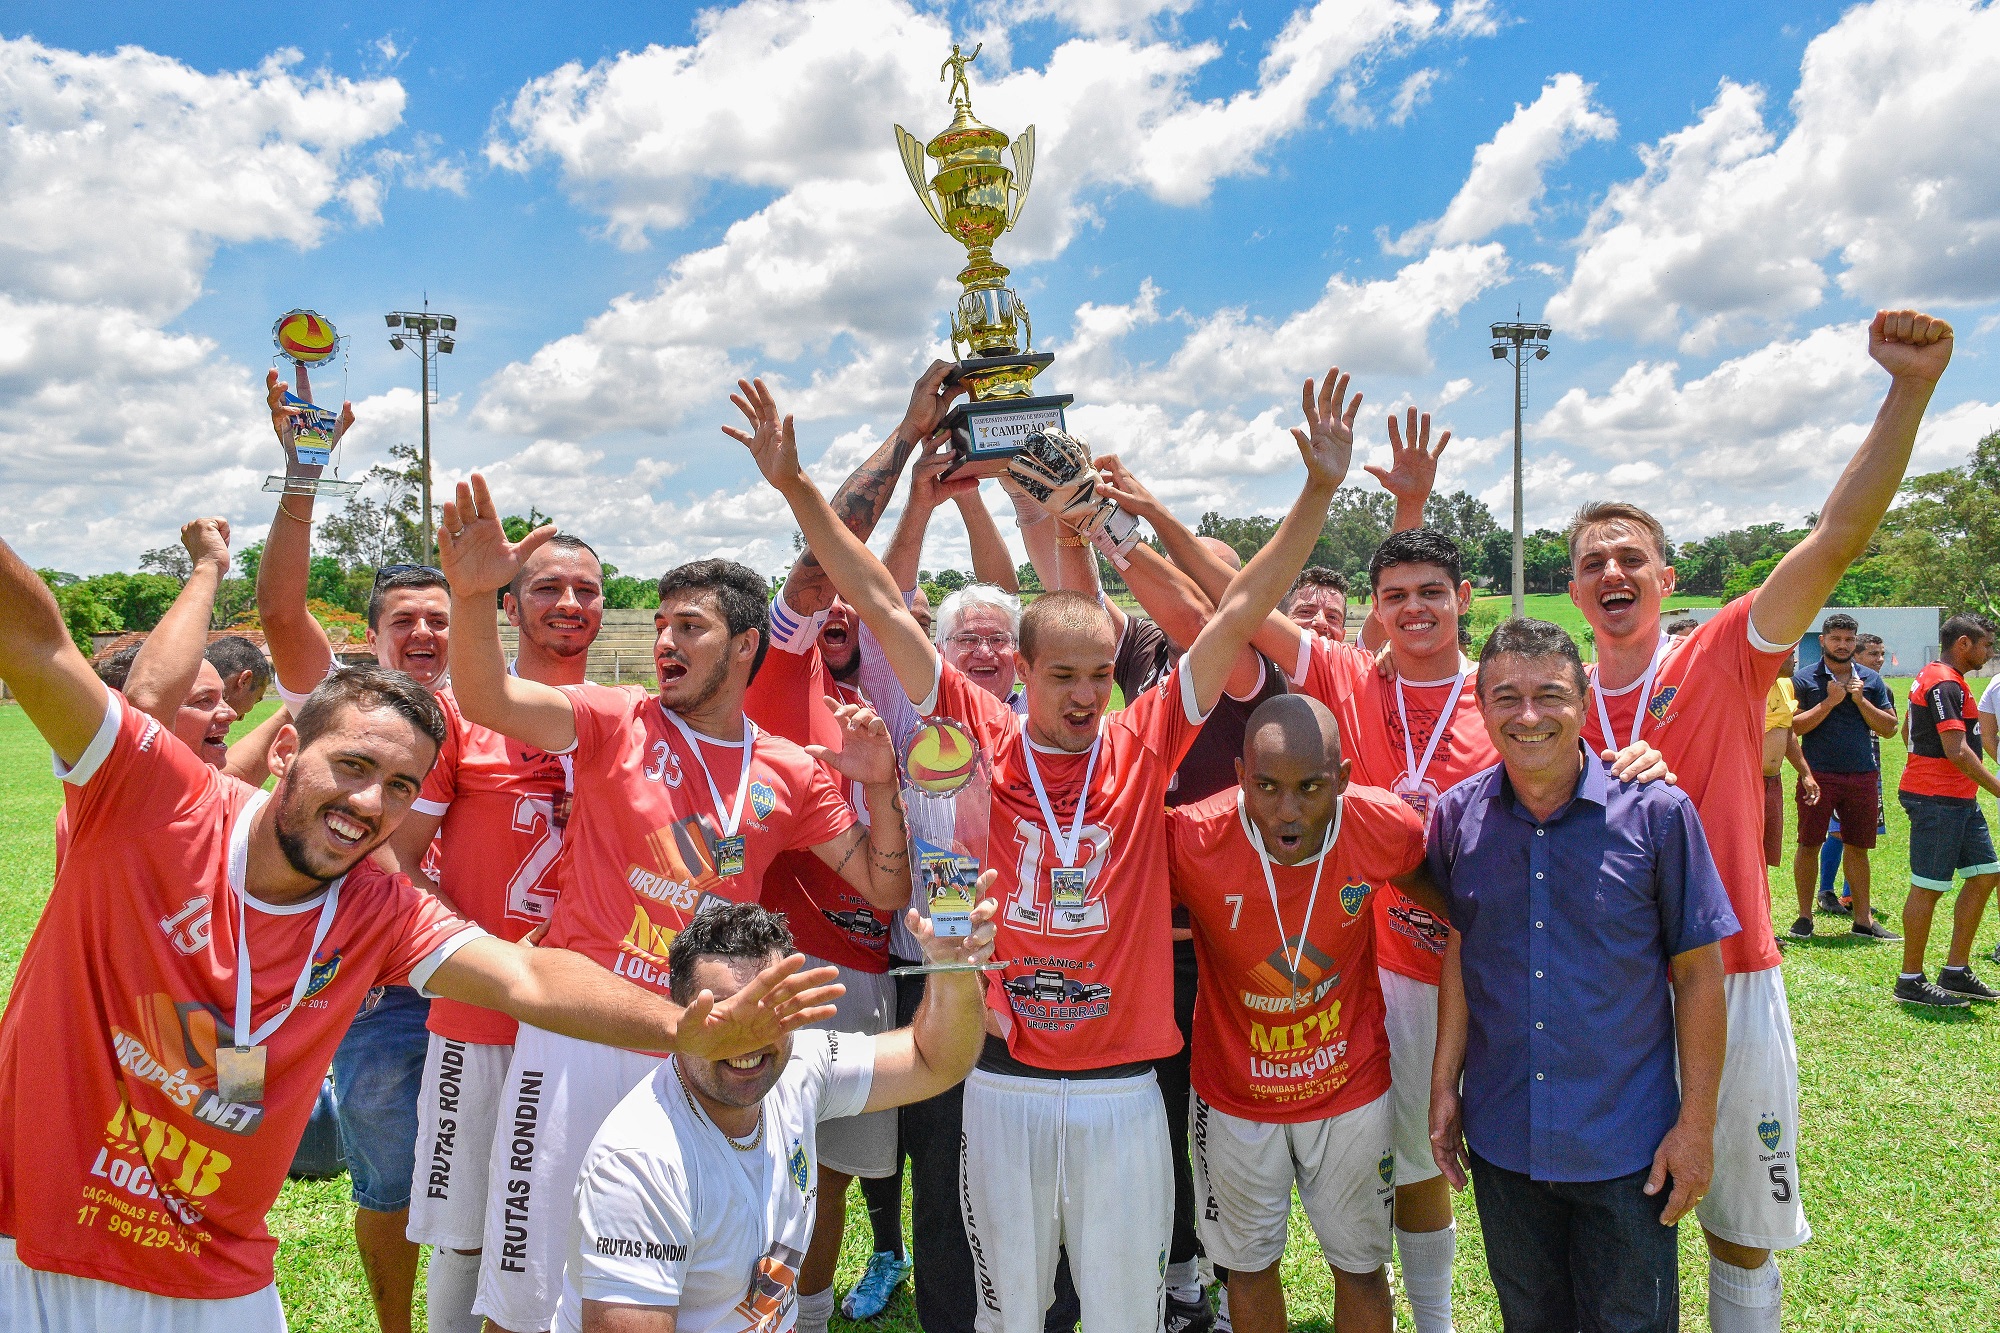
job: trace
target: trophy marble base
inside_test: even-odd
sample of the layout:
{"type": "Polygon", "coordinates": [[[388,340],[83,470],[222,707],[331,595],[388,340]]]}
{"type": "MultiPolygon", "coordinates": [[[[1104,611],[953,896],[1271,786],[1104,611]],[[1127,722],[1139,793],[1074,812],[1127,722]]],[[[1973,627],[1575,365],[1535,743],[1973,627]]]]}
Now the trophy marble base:
{"type": "Polygon", "coordinates": [[[264,492],[342,498],[354,495],[361,489],[363,482],[279,475],[267,476],[262,488],[264,492]]]}
{"type": "Polygon", "coordinates": [[[1060,394],[966,402],[953,409],[944,423],[951,432],[951,448],[955,459],[940,475],[941,480],[960,476],[986,478],[1005,473],[1008,461],[1028,437],[1047,427],[1066,429],[1063,409],[1073,402],[1073,395],[1060,394]]]}

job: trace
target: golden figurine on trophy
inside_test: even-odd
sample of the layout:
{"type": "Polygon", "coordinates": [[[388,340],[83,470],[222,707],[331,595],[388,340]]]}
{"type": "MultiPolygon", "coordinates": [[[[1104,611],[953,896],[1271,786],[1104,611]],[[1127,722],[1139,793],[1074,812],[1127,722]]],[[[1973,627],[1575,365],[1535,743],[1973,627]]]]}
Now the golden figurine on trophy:
{"type": "Polygon", "coordinates": [[[1073,395],[1034,395],[1033,379],[1054,360],[1052,353],[1033,351],[1031,317],[1017,294],[1005,284],[1010,271],[993,258],[993,243],[1016,224],[1032,183],[1035,161],[1035,128],[1030,126],[1014,139],[973,115],[967,69],[982,48],[964,54],[956,43],[939,70],[955,113],[951,123],[925,144],[898,124],[894,129],[903,163],[919,198],[942,231],[967,249],[967,264],[956,276],[963,288],[950,321],[953,349],[960,355],[954,377],[969,388],[970,398],[947,417],[955,460],[943,475],[989,477],[1007,473],[1119,562],[1138,538],[1137,521],[1094,493],[1095,475],[1087,449],[1067,434],[1063,409],[1073,402],[1073,395]],[[936,160],[936,172],[927,178],[924,157],[936,160]],[[1010,152],[1012,169],[1002,159],[1003,149],[1010,152]]]}

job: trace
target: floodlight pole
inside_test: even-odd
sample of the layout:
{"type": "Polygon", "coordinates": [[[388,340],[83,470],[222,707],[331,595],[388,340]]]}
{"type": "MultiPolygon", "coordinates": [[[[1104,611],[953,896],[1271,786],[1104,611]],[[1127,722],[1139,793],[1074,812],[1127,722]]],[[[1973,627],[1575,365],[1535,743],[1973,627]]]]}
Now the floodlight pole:
{"type": "Polygon", "coordinates": [[[1509,361],[1514,373],[1513,525],[1512,558],[1512,615],[1521,618],[1525,610],[1525,567],[1523,477],[1523,417],[1526,387],[1526,363],[1530,356],[1537,360],[1546,358],[1549,352],[1547,341],[1552,331],[1546,324],[1494,323],[1490,329],[1493,342],[1490,349],[1494,358],[1509,361]]]}
{"type": "Polygon", "coordinates": [[[454,316],[431,313],[426,299],[421,312],[396,311],[385,316],[386,326],[393,331],[390,338],[391,347],[402,351],[413,338],[418,345],[412,349],[420,358],[421,420],[422,561],[426,564],[434,563],[435,522],[432,505],[432,468],[430,408],[434,400],[433,379],[436,353],[452,353],[455,345],[456,320],[454,316]]]}

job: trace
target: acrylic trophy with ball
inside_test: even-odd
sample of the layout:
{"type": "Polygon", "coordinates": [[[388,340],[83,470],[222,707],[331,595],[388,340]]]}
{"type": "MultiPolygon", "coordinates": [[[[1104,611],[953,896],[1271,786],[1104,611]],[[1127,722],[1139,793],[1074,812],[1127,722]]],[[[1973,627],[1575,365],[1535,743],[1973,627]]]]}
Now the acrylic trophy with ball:
{"type": "MultiPolygon", "coordinates": [[[[988,854],[991,771],[988,758],[969,727],[950,717],[933,716],[914,732],[899,757],[898,770],[911,846],[910,864],[914,884],[927,904],[934,934],[940,938],[963,938],[971,932],[970,915],[975,905],[976,883],[988,854]]],[[[894,970],[894,975],[911,975],[940,970],[994,970],[1002,964],[990,963],[975,968],[972,964],[935,964],[894,970]]]]}
{"type": "Polygon", "coordinates": [[[331,322],[311,309],[294,309],[281,316],[273,326],[273,341],[279,355],[294,365],[294,389],[285,392],[282,403],[291,415],[295,432],[292,447],[295,459],[285,474],[267,477],[263,488],[266,492],[337,497],[353,495],[361,487],[359,481],[344,481],[321,475],[329,465],[340,434],[338,413],[314,403],[309,370],[330,363],[339,351],[342,339],[331,322]]]}

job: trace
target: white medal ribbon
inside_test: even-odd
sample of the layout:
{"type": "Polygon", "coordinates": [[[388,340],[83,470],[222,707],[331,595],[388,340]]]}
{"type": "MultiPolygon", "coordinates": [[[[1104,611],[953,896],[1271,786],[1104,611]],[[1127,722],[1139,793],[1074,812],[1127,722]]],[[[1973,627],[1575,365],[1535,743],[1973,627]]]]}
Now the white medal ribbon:
{"type": "Polygon", "coordinates": [[[1081,829],[1095,765],[1101,743],[1101,736],[1094,738],[1088,754],[1083,786],[1078,798],[1067,840],[1064,839],[1034,758],[1034,747],[1024,731],[1021,740],[1032,787],[1044,819],[1051,843],[1065,869],[1072,867],[1079,849],[1081,829]]]}
{"type": "Polygon", "coordinates": [[[743,718],[744,738],[742,765],[733,809],[726,809],[705,759],[698,736],[679,715],[663,707],[662,711],[681,732],[704,776],[718,817],[722,822],[721,832],[724,837],[735,837],[745,805],[751,778],[752,761],[758,730],[746,714],[743,718]]]}
{"type": "MultiPolygon", "coordinates": [[[[1663,633],[1651,662],[1638,684],[1638,696],[1628,746],[1638,742],[1652,692],[1653,682],[1674,640],[1663,633]]],[[[1606,747],[1617,749],[1615,734],[1604,702],[1605,690],[1597,684],[1596,673],[1592,673],[1591,692],[1606,747]]],[[[1631,690],[1631,685],[1612,693],[1622,694],[1631,690]]]]}
{"type": "MultiPolygon", "coordinates": [[[[311,944],[287,1005],[261,1027],[252,1030],[252,978],[247,935],[247,891],[243,883],[247,860],[247,839],[241,846],[242,865],[232,864],[230,877],[238,902],[237,986],[233,1027],[234,1044],[239,1050],[262,1045],[277,1031],[301,1002],[310,983],[313,961],[329,931],[336,912],[338,895],[344,875],[332,882],[327,888],[311,944]]],[[[255,815],[256,807],[250,807],[238,817],[247,819],[255,815]]]]}
{"type": "Polygon", "coordinates": [[[1344,813],[1344,798],[1336,798],[1335,815],[1323,838],[1297,947],[1286,952],[1288,940],[1282,920],[1272,864],[1257,826],[1248,817],[1240,788],[1238,794],[1239,816],[1258,855],[1280,937],[1280,953],[1286,960],[1295,995],[1298,989],[1299,965],[1309,933],[1324,867],[1338,838],[1344,813]]]}
{"type": "Polygon", "coordinates": [[[1461,667],[1453,679],[1447,700],[1437,719],[1419,764],[1411,739],[1411,731],[1405,706],[1404,681],[1399,673],[1396,679],[1396,699],[1403,737],[1403,745],[1412,791],[1421,791],[1425,776],[1441,740],[1446,733],[1468,672],[1462,662],[1461,667]]]}

